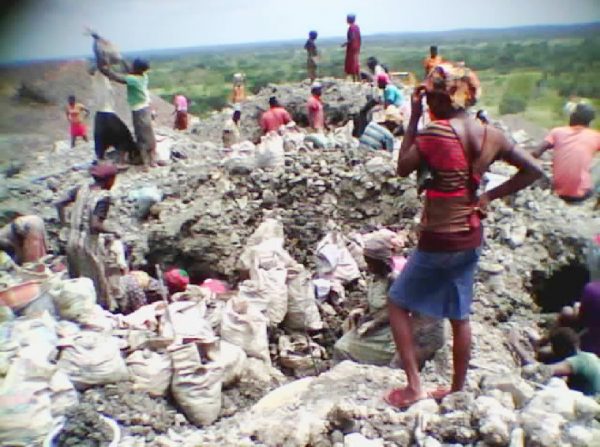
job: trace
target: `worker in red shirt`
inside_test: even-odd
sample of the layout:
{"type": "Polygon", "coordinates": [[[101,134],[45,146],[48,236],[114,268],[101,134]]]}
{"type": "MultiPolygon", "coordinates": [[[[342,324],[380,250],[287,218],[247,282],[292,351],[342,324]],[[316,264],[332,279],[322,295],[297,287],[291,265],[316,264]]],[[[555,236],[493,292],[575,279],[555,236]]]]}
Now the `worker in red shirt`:
{"type": "Polygon", "coordinates": [[[321,99],[322,91],[322,86],[319,82],[312,83],[311,94],[307,102],[307,112],[309,127],[316,132],[322,132],[325,126],[324,109],[321,99]]]}
{"type": "Polygon", "coordinates": [[[277,131],[280,126],[287,124],[292,121],[290,114],[280,105],[276,97],[272,96],[269,100],[270,109],[263,113],[260,120],[260,126],[264,134],[266,134],[272,131],[277,131]]]}

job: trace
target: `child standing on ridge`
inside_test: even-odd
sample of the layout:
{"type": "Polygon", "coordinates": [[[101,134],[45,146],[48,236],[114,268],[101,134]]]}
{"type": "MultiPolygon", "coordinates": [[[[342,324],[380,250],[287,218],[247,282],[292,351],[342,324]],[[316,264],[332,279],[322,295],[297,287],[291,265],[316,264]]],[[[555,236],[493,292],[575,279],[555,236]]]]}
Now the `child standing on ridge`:
{"type": "Polygon", "coordinates": [[[65,110],[67,118],[70,124],[71,148],[75,147],[77,137],[81,137],[86,142],[88,141],[87,134],[87,129],[82,117],[82,112],[85,113],[86,117],[90,114],[89,110],[82,104],[76,102],[76,98],[73,94],[68,97],[68,103],[65,110]]]}

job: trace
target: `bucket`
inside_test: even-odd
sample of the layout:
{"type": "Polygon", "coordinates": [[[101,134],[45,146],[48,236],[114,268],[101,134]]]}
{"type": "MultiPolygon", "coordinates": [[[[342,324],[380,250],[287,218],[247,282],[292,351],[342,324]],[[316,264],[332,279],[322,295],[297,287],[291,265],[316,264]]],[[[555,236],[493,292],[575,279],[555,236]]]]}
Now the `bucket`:
{"type": "MultiPolygon", "coordinates": [[[[118,447],[121,437],[121,429],[116,421],[100,414],[100,418],[106,422],[109,426],[113,434],[113,438],[108,447],[118,447]]],[[[58,447],[57,439],[64,426],[64,422],[61,422],[47,435],[41,447],[58,447]]]]}

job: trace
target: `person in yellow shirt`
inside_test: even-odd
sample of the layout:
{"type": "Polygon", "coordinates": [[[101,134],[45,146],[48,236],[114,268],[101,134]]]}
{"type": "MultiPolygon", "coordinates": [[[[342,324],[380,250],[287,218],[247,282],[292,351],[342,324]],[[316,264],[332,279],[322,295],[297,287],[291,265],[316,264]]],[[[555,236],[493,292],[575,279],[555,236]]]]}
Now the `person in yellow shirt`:
{"type": "Polygon", "coordinates": [[[241,73],[236,73],[233,77],[233,88],[231,98],[232,103],[235,104],[243,102],[246,98],[245,85],[244,86],[245,76],[241,73]]]}
{"type": "Polygon", "coordinates": [[[443,61],[441,57],[438,53],[438,46],[430,46],[430,56],[424,59],[423,64],[424,68],[425,76],[427,76],[435,66],[440,65],[443,61]]]}

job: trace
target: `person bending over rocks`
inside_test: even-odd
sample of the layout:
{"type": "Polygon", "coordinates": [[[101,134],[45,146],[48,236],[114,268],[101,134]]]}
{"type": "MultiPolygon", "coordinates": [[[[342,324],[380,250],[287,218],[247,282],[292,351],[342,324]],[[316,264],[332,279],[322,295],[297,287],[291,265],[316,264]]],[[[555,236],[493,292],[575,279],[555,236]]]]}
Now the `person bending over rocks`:
{"type": "MultiPolygon", "coordinates": [[[[384,229],[365,235],[364,255],[367,266],[368,272],[372,274],[367,291],[367,311],[359,320],[358,325],[347,332],[337,341],[334,347],[334,358],[338,360],[350,359],[356,362],[384,366],[390,365],[393,361],[396,351],[389,322],[389,317],[387,305],[387,294],[390,286],[397,273],[392,271],[394,251],[403,245],[397,234],[391,231],[384,229]]],[[[444,328],[442,320],[414,315],[413,323],[416,335],[415,339],[417,347],[417,360],[420,367],[444,345],[444,328]]]]}
{"type": "MultiPolygon", "coordinates": [[[[565,306],[561,311],[556,323],[556,328],[567,327],[576,331],[580,337],[580,346],[583,351],[590,352],[600,356],[600,280],[598,281],[592,281],[586,284],[583,290],[580,302],[576,303],[572,306],[565,306]]],[[[550,341],[550,337],[542,337],[541,339],[534,341],[537,360],[547,363],[556,359],[555,353],[547,348],[550,341]]]]}
{"type": "MultiPolygon", "coordinates": [[[[70,230],[67,245],[67,260],[70,277],[87,277],[93,280],[99,303],[110,311],[116,309],[117,304],[111,292],[111,279],[108,270],[112,271],[113,241],[120,236],[116,229],[111,229],[105,224],[110,206],[110,191],[116,179],[117,169],[113,164],[97,164],[90,169],[90,173],[94,180],[92,184],[85,184],[70,191],[63,199],[56,203],[60,223],[66,223],[65,210],[67,205],[74,203],[70,215],[70,230]]],[[[124,254],[118,254],[121,274],[128,270],[124,260],[124,254]]]]}
{"type": "Polygon", "coordinates": [[[0,249],[8,253],[18,265],[29,262],[35,262],[46,255],[47,251],[47,237],[44,222],[41,217],[34,215],[18,215],[13,221],[0,229],[0,249]]]}
{"type": "Polygon", "coordinates": [[[406,134],[400,149],[397,167],[397,174],[405,178],[424,164],[432,175],[422,186],[425,192],[424,208],[421,219],[418,246],[409,258],[407,264],[390,289],[389,296],[390,321],[395,341],[408,381],[406,387],[390,390],[384,399],[393,406],[404,408],[421,399],[429,397],[439,399],[464,387],[471,350],[471,329],[469,321],[473,291],[474,276],[481,249],[483,234],[482,221],[490,201],[512,194],[530,185],[542,175],[542,170],[530,155],[512,144],[501,131],[481,124],[466,113],[466,108],[475,103],[479,92],[477,84],[466,67],[445,64],[432,70],[422,85],[415,89],[412,96],[412,111],[406,134]],[[421,384],[413,334],[411,329],[413,312],[436,318],[450,318],[453,335],[453,375],[451,388],[427,392],[421,384]],[[518,172],[508,181],[477,197],[477,191],[482,176],[496,159],[501,159],[518,168],[518,172]],[[417,126],[422,114],[424,96],[429,106],[433,121],[417,133],[417,126]]]}
{"type": "Polygon", "coordinates": [[[580,350],[580,339],[578,335],[573,329],[565,327],[558,327],[551,331],[549,339],[555,359],[553,363],[549,365],[538,364],[514,338],[514,332],[511,336],[511,344],[517,354],[521,358],[523,365],[531,365],[535,368],[541,368],[546,370],[545,376],[566,377],[569,388],[579,391],[587,395],[600,395],[600,358],[593,353],[580,350]]]}

